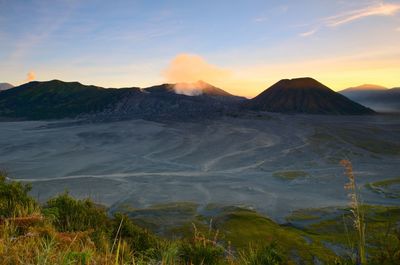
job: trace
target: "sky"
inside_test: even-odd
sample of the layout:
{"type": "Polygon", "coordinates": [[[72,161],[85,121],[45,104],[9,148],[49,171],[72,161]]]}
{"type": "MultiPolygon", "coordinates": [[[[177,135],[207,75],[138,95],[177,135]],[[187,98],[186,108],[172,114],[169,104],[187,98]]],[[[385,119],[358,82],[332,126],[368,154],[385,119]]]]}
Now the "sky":
{"type": "Polygon", "coordinates": [[[99,0],[0,0],[0,82],[8,82],[17,85],[34,80],[48,80],[57,79],[109,87],[144,87],[163,83],[188,82],[203,80],[238,95],[253,97],[280,79],[310,76],[336,90],[367,83],[393,87],[400,87],[400,1],[355,0],[351,1],[343,0],[220,0],[184,1],[154,0],[150,1],[124,0],[103,1],[99,0]]]}

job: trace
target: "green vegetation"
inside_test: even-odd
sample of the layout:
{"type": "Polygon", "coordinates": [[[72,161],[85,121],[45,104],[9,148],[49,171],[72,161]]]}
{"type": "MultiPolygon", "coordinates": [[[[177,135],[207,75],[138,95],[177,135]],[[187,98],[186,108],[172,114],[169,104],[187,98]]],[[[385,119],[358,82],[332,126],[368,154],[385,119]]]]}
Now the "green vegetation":
{"type": "Polygon", "coordinates": [[[390,179],[388,179],[380,181],[369,183],[365,185],[368,188],[374,192],[381,194],[386,197],[389,198],[400,198],[400,177],[396,178],[390,179]]]}
{"type": "MultiPolygon", "coordinates": [[[[365,217],[365,249],[368,254],[369,259],[363,264],[396,264],[400,255],[400,227],[397,226],[400,219],[400,207],[392,207],[363,205],[361,207],[365,217]]],[[[298,220],[292,219],[291,223],[296,226],[302,227],[302,230],[312,239],[333,246],[339,254],[354,261],[357,259],[357,244],[359,235],[354,225],[354,216],[351,208],[340,209],[330,209],[329,215],[316,209],[314,215],[319,215],[319,219],[309,220],[298,220]]],[[[311,209],[307,209],[305,213],[310,213],[311,209]]]]}
{"type": "MultiPolygon", "coordinates": [[[[184,203],[157,205],[147,209],[132,209],[125,207],[124,213],[114,213],[111,217],[106,208],[87,199],[78,200],[65,193],[51,199],[43,205],[36,203],[29,195],[29,185],[7,181],[5,175],[1,173],[0,184],[0,264],[172,264],[211,264],[247,265],[290,264],[354,264],[353,247],[357,242],[357,235],[352,228],[353,216],[350,209],[308,209],[296,211],[288,218],[289,224],[280,225],[268,218],[250,209],[209,205],[199,211],[198,206],[192,203],[184,203]],[[346,251],[340,253],[334,249],[337,247],[346,251]],[[173,222],[173,215],[181,221],[173,222]],[[164,229],[159,228],[165,223],[164,229]]],[[[362,209],[365,214],[367,264],[396,264],[400,256],[400,230],[397,225],[400,218],[400,207],[367,206],[363,204],[362,209]]]]}
{"type": "Polygon", "coordinates": [[[24,215],[33,215],[38,213],[38,205],[35,200],[28,195],[28,193],[31,189],[30,185],[24,184],[17,182],[6,182],[7,173],[3,171],[0,171],[0,216],[5,217],[12,217],[24,215]]]}
{"type": "Polygon", "coordinates": [[[87,114],[101,111],[122,98],[130,91],[134,91],[134,89],[108,89],[92,86],[86,86],[76,82],[64,82],[56,80],[45,82],[31,82],[10,90],[4,91],[0,94],[0,116],[15,118],[40,119],[51,119],[73,117],[83,113],[87,114]]]}
{"type": "Polygon", "coordinates": [[[215,229],[220,231],[222,239],[230,243],[234,248],[242,250],[248,248],[251,243],[253,247],[262,248],[268,245],[278,244],[280,252],[285,257],[292,261],[297,259],[301,260],[307,264],[313,264],[313,260],[316,259],[327,262],[335,258],[335,254],[330,250],[318,242],[307,242],[305,238],[307,234],[300,230],[293,227],[280,225],[268,218],[252,210],[234,207],[227,207],[213,219],[215,229]]]}
{"type": "Polygon", "coordinates": [[[277,246],[275,243],[268,245],[261,246],[263,245],[250,246],[245,250],[239,252],[239,259],[242,264],[262,265],[267,264],[283,264],[287,262],[281,254],[280,256],[280,251],[277,246]]]}
{"type": "Polygon", "coordinates": [[[105,209],[97,206],[91,201],[87,199],[85,200],[76,200],[69,196],[67,192],[61,195],[48,201],[47,204],[43,210],[43,214],[53,221],[53,223],[58,230],[64,232],[83,231],[91,229],[96,229],[104,227],[107,223],[107,217],[105,209]]]}
{"type": "Polygon", "coordinates": [[[289,171],[281,171],[275,172],[274,171],[273,176],[276,177],[287,180],[293,180],[299,178],[301,178],[309,176],[310,175],[306,172],[298,170],[293,170],[289,171]]]}
{"type": "Polygon", "coordinates": [[[293,211],[292,214],[285,219],[289,222],[307,221],[318,220],[320,219],[320,215],[318,213],[315,209],[304,209],[300,210],[293,211]]]}

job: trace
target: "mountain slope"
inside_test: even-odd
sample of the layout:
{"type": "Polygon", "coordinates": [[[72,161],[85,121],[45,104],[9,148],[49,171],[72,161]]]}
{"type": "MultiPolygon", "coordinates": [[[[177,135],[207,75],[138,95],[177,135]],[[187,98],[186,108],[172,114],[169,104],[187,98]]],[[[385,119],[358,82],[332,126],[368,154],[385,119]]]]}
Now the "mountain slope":
{"type": "Polygon", "coordinates": [[[373,111],[351,100],[340,94],[335,92],[312,78],[298,78],[294,79],[285,79],[281,80],[248,102],[245,106],[253,110],[259,110],[275,112],[290,113],[328,114],[356,115],[363,114],[371,114],[373,111]]]}
{"type": "Polygon", "coordinates": [[[81,117],[102,120],[114,120],[138,118],[152,120],[182,120],[210,118],[228,114],[235,115],[248,110],[256,110],[289,113],[334,114],[366,114],[373,113],[373,111],[335,92],[310,77],[290,80],[286,79],[280,81],[253,99],[249,100],[229,94],[223,90],[201,81],[193,83],[163,84],[142,89],[136,88],[129,88],[117,89],[83,85],[77,82],[66,82],[55,80],[44,82],[31,82],[0,93],[0,117],[5,117],[23,119],[53,119],[81,117]]]}
{"type": "Polygon", "coordinates": [[[173,120],[199,119],[216,117],[228,113],[238,111],[240,102],[245,98],[234,96],[228,93],[211,85],[204,83],[199,87],[197,82],[194,83],[163,84],[142,89],[141,95],[128,95],[118,102],[112,109],[108,109],[104,114],[111,116],[124,118],[135,117],[140,117],[152,120],[160,120],[164,119],[173,120]],[[176,91],[178,86],[181,91],[176,91]],[[178,93],[185,89],[184,93],[178,93]]]}
{"type": "Polygon", "coordinates": [[[238,109],[239,104],[235,104],[243,98],[234,96],[224,91],[204,83],[200,94],[196,96],[189,96],[175,93],[174,85],[166,84],[143,89],[135,88],[114,89],[83,85],[77,82],[65,82],[57,80],[43,82],[31,82],[0,93],[0,116],[5,117],[28,119],[52,119],[82,117],[87,117],[91,119],[108,120],[114,120],[134,118],[143,118],[151,120],[174,119],[173,120],[215,117],[223,113],[238,109]]]}
{"type": "Polygon", "coordinates": [[[400,88],[384,89],[373,89],[360,89],[362,90],[346,89],[339,92],[349,98],[357,102],[375,110],[379,112],[400,112],[400,88]]]}
{"type": "Polygon", "coordinates": [[[122,98],[127,90],[109,89],[105,89],[100,87],[83,85],[77,82],[64,82],[57,80],[43,82],[30,82],[15,88],[0,93],[0,116],[33,119],[44,119],[74,117],[83,113],[90,113],[102,111],[108,106],[116,102],[122,98]]]}
{"type": "Polygon", "coordinates": [[[218,98],[222,100],[243,100],[246,98],[233,95],[223,90],[205,82],[201,80],[193,83],[186,83],[164,84],[162,85],[149,87],[144,89],[144,91],[152,93],[172,93],[189,96],[205,96],[218,98]]]}
{"type": "Polygon", "coordinates": [[[14,86],[8,83],[0,83],[0,92],[3,91],[13,88],[14,86]]]}
{"type": "Polygon", "coordinates": [[[340,93],[345,92],[368,91],[376,91],[387,90],[387,88],[383,86],[372,84],[365,84],[358,86],[354,87],[350,87],[346,89],[339,91],[340,93]]]}

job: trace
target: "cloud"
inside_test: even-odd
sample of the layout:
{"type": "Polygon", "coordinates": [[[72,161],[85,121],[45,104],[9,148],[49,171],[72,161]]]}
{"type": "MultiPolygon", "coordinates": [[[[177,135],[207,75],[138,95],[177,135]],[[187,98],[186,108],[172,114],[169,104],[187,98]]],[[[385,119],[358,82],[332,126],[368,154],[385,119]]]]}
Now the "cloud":
{"type": "Polygon", "coordinates": [[[26,76],[25,82],[30,82],[36,79],[36,76],[34,72],[32,71],[31,71],[27,73],[27,78],[26,76]]]}
{"type": "Polygon", "coordinates": [[[266,16],[262,16],[264,17],[258,17],[253,20],[254,22],[259,23],[263,22],[268,20],[268,17],[266,16]]]}
{"type": "Polygon", "coordinates": [[[321,19],[316,28],[312,30],[299,34],[300,36],[305,37],[310,36],[316,33],[319,29],[324,27],[328,27],[332,28],[344,25],[345,24],[350,23],[363,18],[375,16],[392,16],[399,12],[400,12],[400,4],[389,3],[385,3],[381,2],[380,4],[375,4],[358,9],[345,12],[332,16],[321,19]]]}
{"type": "Polygon", "coordinates": [[[199,80],[203,80],[211,83],[225,78],[230,75],[230,71],[208,63],[201,56],[193,54],[187,54],[183,53],[178,55],[172,60],[167,68],[163,71],[163,75],[167,82],[173,83],[182,82],[195,82],[199,80]]]}
{"type": "Polygon", "coordinates": [[[282,14],[287,13],[288,9],[289,11],[289,6],[287,5],[281,5],[267,11],[267,14],[264,14],[253,19],[253,22],[257,23],[261,23],[270,20],[274,15],[278,14],[282,14]]]}
{"type": "Polygon", "coordinates": [[[203,93],[203,89],[207,88],[208,87],[207,83],[204,83],[200,81],[196,81],[198,82],[190,83],[177,83],[173,85],[173,88],[177,94],[181,94],[189,96],[195,96],[200,95],[203,93]]]}
{"type": "Polygon", "coordinates": [[[327,26],[332,27],[336,27],[357,20],[367,17],[372,16],[391,16],[395,14],[400,11],[400,4],[389,4],[381,3],[381,4],[370,6],[364,8],[343,13],[335,16],[329,17],[325,19],[327,26]]]}
{"type": "Polygon", "coordinates": [[[239,75],[231,69],[223,68],[209,63],[202,57],[198,55],[182,53],[173,58],[166,69],[162,73],[163,76],[166,82],[175,84],[174,87],[176,93],[187,95],[196,95],[201,94],[201,90],[205,84],[201,82],[196,82],[200,80],[206,82],[222,89],[227,90],[233,94],[239,94],[247,96],[249,95],[247,85],[249,84],[246,79],[239,75]]]}
{"type": "Polygon", "coordinates": [[[315,34],[318,30],[319,29],[313,29],[311,30],[306,32],[300,33],[300,36],[305,37],[307,37],[315,34]]]}

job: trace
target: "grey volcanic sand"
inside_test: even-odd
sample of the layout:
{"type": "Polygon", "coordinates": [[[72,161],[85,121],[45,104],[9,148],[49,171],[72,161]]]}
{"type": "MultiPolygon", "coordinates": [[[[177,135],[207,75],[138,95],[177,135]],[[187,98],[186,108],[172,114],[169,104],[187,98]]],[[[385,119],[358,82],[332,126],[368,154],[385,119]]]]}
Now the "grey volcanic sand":
{"type": "Polygon", "coordinates": [[[400,200],[386,198],[362,187],[367,182],[400,176],[400,144],[400,118],[393,116],[376,116],[360,117],[266,114],[261,117],[224,118],[194,123],[176,123],[164,124],[140,120],[105,123],[43,122],[0,122],[0,168],[6,169],[12,178],[33,183],[32,195],[43,201],[65,190],[78,197],[90,197],[113,208],[127,204],[138,209],[155,204],[183,201],[197,202],[200,206],[212,203],[253,207],[279,221],[293,209],[345,205],[348,200],[343,186],[347,180],[338,161],[342,158],[349,158],[353,163],[365,203],[399,204],[400,200]],[[306,176],[290,179],[278,177],[276,172],[297,171],[305,172],[306,176]],[[389,145],[394,148],[394,154],[381,148],[369,150],[364,145],[389,145]],[[363,139],[361,147],[358,139],[363,139]]]}

